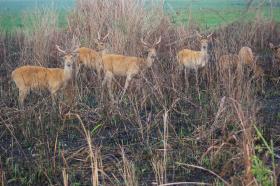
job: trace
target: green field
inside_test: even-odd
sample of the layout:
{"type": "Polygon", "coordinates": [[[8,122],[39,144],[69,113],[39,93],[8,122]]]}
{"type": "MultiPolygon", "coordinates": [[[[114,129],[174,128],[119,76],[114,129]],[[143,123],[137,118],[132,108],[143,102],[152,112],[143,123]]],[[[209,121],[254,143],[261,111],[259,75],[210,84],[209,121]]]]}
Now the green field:
{"type": "Polygon", "coordinates": [[[21,28],[25,26],[26,20],[28,20],[28,17],[33,16],[30,14],[36,10],[45,9],[49,9],[58,13],[58,26],[62,26],[66,24],[66,16],[69,11],[74,7],[75,1],[73,0],[0,0],[0,30],[8,31],[12,31],[18,28],[21,28]]]}
{"type": "MultiPolygon", "coordinates": [[[[232,22],[241,19],[249,20],[254,18],[257,13],[262,15],[267,18],[270,18],[270,9],[273,13],[273,19],[280,22],[280,11],[276,11],[279,10],[280,2],[275,1],[271,10],[270,8],[270,4],[266,3],[260,4],[261,0],[255,0],[248,11],[247,8],[246,1],[242,0],[192,0],[166,0],[164,3],[164,8],[167,14],[168,14],[172,17],[172,21],[176,24],[188,24],[190,19],[195,22],[199,23],[203,27],[211,27],[232,22]]],[[[28,17],[29,13],[37,9],[47,8],[58,12],[58,26],[63,27],[66,23],[66,15],[75,5],[75,0],[7,0],[2,0],[0,3],[0,29],[6,31],[11,31],[25,26],[25,18],[28,17]]],[[[156,4],[156,0],[152,2],[156,4]]]]}
{"type": "Polygon", "coordinates": [[[274,3],[271,9],[270,4],[261,4],[261,7],[259,1],[255,1],[248,10],[246,2],[247,1],[241,0],[228,1],[222,0],[210,0],[212,1],[204,0],[198,0],[194,1],[188,0],[170,0],[165,2],[165,7],[166,11],[170,14],[174,23],[181,24],[181,23],[188,24],[190,19],[195,22],[200,23],[202,27],[212,27],[217,25],[230,23],[239,20],[251,20],[255,18],[257,14],[261,15],[265,18],[270,18],[271,16],[270,12],[272,11],[274,20],[280,21],[279,3],[274,3]]]}

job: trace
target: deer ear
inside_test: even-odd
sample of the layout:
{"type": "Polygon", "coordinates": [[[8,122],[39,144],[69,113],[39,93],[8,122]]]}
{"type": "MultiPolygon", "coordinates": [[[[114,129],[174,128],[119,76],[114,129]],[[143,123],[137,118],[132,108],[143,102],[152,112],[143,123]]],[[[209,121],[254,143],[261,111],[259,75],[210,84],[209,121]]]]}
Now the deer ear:
{"type": "Polygon", "coordinates": [[[95,44],[97,44],[101,41],[99,39],[95,39],[93,40],[95,44]]]}
{"type": "Polygon", "coordinates": [[[269,43],[269,47],[272,49],[276,48],[275,47],[272,43],[269,43]]]}
{"type": "Polygon", "coordinates": [[[143,45],[143,48],[145,52],[149,50],[149,47],[145,45],[143,45]]]}

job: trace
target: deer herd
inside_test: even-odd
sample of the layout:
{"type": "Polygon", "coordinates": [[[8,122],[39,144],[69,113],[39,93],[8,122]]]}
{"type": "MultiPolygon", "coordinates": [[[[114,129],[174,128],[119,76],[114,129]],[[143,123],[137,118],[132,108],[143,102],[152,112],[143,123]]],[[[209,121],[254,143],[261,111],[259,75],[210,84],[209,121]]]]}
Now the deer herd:
{"type": "MultiPolygon", "coordinates": [[[[98,78],[101,79],[101,74],[103,74],[102,87],[107,84],[109,95],[112,101],[114,100],[112,89],[112,81],[115,76],[121,76],[126,78],[125,84],[121,95],[121,99],[126,92],[130,82],[134,76],[146,69],[151,67],[157,56],[156,47],[162,41],[160,36],[153,44],[149,44],[142,39],[140,40],[147,52],[147,58],[142,58],[133,56],[129,56],[117,54],[111,54],[107,52],[104,42],[109,34],[102,38],[98,32],[98,39],[95,40],[97,46],[96,50],[84,47],[80,47],[78,43],[70,50],[63,50],[60,46],[56,45],[56,48],[61,55],[62,53],[64,64],[64,69],[58,68],[47,68],[39,66],[22,66],[17,68],[12,72],[11,77],[15,83],[19,91],[19,96],[18,98],[20,106],[23,107],[26,98],[30,91],[45,89],[50,92],[53,103],[54,103],[57,92],[65,89],[72,79],[80,73],[80,69],[82,66],[96,71],[98,78]]],[[[205,68],[208,62],[208,44],[213,33],[207,36],[199,34],[196,30],[196,34],[200,39],[201,48],[200,51],[185,49],[179,51],[176,56],[178,69],[184,69],[188,72],[195,69],[196,75],[198,70],[205,68]]],[[[219,58],[218,63],[220,68],[225,69],[233,67],[239,67],[245,65],[250,67],[254,72],[255,76],[260,76],[264,74],[263,69],[255,63],[255,58],[251,48],[245,46],[240,49],[239,54],[231,54],[223,55],[219,58]]],[[[275,46],[270,42],[269,47],[275,52],[275,56],[280,59],[280,46],[275,46]]]]}

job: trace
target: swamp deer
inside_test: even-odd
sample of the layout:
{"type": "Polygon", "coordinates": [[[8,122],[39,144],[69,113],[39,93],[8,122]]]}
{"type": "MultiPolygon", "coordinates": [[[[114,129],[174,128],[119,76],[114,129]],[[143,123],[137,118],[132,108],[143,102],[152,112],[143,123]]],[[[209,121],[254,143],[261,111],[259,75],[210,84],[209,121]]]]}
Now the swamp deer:
{"type": "Polygon", "coordinates": [[[240,59],[241,65],[247,65],[253,72],[255,77],[258,78],[264,76],[264,71],[262,67],[256,63],[257,61],[257,57],[255,56],[254,55],[251,48],[246,46],[245,46],[241,48],[238,55],[240,59]]]}
{"type": "Polygon", "coordinates": [[[231,69],[235,69],[238,68],[239,70],[245,66],[248,66],[253,72],[255,77],[260,77],[264,75],[264,71],[256,62],[256,58],[253,53],[251,48],[246,46],[243,46],[239,51],[238,55],[234,54],[229,54],[221,56],[219,60],[219,63],[221,70],[231,69]]]}
{"type": "Polygon", "coordinates": [[[199,67],[200,68],[205,67],[208,61],[208,45],[209,39],[212,35],[213,33],[207,36],[203,35],[200,35],[196,30],[196,35],[200,38],[201,50],[199,51],[188,49],[184,49],[178,52],[177,55],[177,60],[180,67],[184,67],[189,70],[189,69],[193,69],[197,71],[199,67]]]}
{"type": "Polygon", "coordinates": [[[189,86],[188,75],[186,74],[189,74],[190,70],[195,70],[196,84],[197,90],[199,94],[199,98],[200,96],[198,82],[198,69],[200,68],[204,68],[208,62],[208,46],[209,40],[213,34],[214,33],[212,33],[207,36],[199,34],[197,31],[195,31],[197,36],[199,37],[201,46],[200,51],[193,50],[189,49],[184,49],[178,52],[176,58],[177,56],[178,68],[180,70],[184,69],[185,79],[187,86],[187,90],[189,86]]]}
{"type": "Polygon", "coordinates": [[[254,55],[251,48],[246,46],[242,47],[239,51],[238,56],[239,56],[241,65],[244,65],[253,66],[254,62],[255,62],[254,59],[254,55]]]}
{"type": "Polygon", "coordinates": [[[48,90],[51,94],[52,99],[52,103],[54,104],[56,93],[60,90],[66,88],[72,79],[73,77],[73,70],[74,60],[77,52],[70,51],[72,52],[62,50],[59,46],[56,45],[57,50],[63,54],[64,65],[64,69],[58,68],[48,68],[37,66],[24,66],[16,68],[12,73],[11,76],[16,85],[19,90],[19,98],[18,96],[20,107],[23,107],[25,99],[29,92],[33,90],[40,90],[44,89],[48,90]]]}
{"type": "Polygon", "coordinates": [[[100,75],[102,67],[102,54],[106,52],[105,41],[104,43],[105,39],[109,36],[109,33],[107,33],[102,39],[98,31],[98,38],[93,42],[95,42],[97,46],[97,50],[89,49],[91,48],[82,47],[77,49],[77,51],[79,54],[79,58],[77,62],[78,66],[77,64],[76,76],[77,75],[82,65],[90,69],[96,70],[97,71],[97,75],[100,80],[101,76],[102,75],[100,75]]]}
{"type": "Polygon", "coordinates": [[[105,75],[102,85],[103,86],[107,83],[108,88],[109,90],[109,94],[112,100],[113,100],[112,89],[112,80],[114,76],[122,76],[126,77],[125,85],[122,93],[121,98],[121,100],[126,91],[132,78],[141,71],[151,67],[157,55],[156,52],[155,46],[159,44],[161,41],[161,37],[152,45],[150,45],[145,42],[144,42],[142,38],[141,41],[144,46],[147,50],[148,54],[146,59],[138,57],[121,55],[113,54],[104,54],[102,57],[103,68],[105,75]]]}
{"type": "MultiPolygon", "coordinates": [[[[264,92],[263,87],[264,82],[263,78],[264,74],[264,71],[262,67],[256,63],[257,59],[254,55],[251,48],[246,46],[243,46],[239,51],[238,55],[234,54],[232,54],[222,55],[219,60],[220,73],[226,81],[227,82],[224,83],[229,84],[229,79],[230,81],[234,80],[231,78],[239,78],[244,76],[242,76],[243,72],[243,68],[246,66],[249,67],[250,71],[254,72],[253,73],[254,78],[258,79],[261,78],[261,88],[262,92],[264,92]],[[234,75],[234,76],[231,75],[235,74],[234,75]]],[[[243,79],[238,79],[241,80],[243,79]]]]}

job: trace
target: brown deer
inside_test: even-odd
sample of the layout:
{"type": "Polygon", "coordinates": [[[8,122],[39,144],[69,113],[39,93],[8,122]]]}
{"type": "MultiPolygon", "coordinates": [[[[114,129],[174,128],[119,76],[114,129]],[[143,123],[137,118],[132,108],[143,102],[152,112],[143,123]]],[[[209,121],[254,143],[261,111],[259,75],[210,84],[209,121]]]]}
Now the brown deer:
{"type": "Polygon", "coordinates": [[[128,87],[131,80],[134,76],[147,68],[151,67],[157,55],[156,52],[155,46],[159,44],[161,41],[161,37],[152,45],[150,45],[141,39],[142,44],[147,48],[148,54],[146,58],[142,58],[138,57],[121,55],[115,54],[103,54],[102,58],[103,68],[105,75],[104,79],[102,83],[103,86],[107,83],[108,88],[111,99],[113,100],[112,89],[112,80],[114,76],[122,76],[126,77],[126,81],[124,87],[121,98],[124,95],[128,87]]]}
{"type": "Polygon", "coordinates": [[[58,68],[47,68],[39,66],[31,66],[29,65],[16,68],[12,73],[11,76],[16,85],[19,90],[19,103],[22,108],[24,105],[24,101],[29,92],[35,90],[40,90],[45,89],[49,91],[51,95],[53,103],[54,104],[56,93],[60,90],[65,88],[73,77],[73,68],[75,57],[77,53],[72,51],[63,51],[60,47],[56,45],[57,50],[63,53],[64,69],[58,68]]]}

